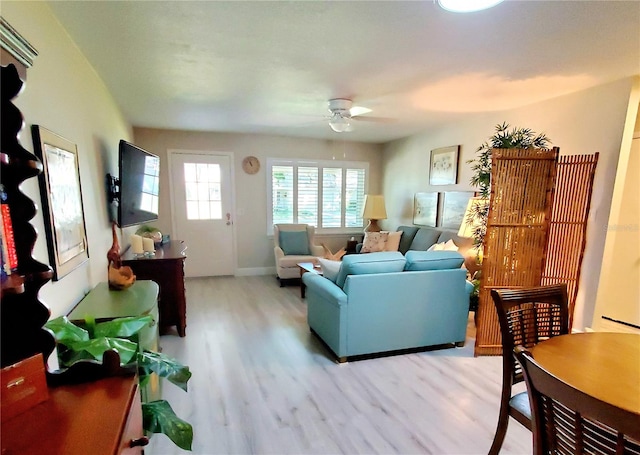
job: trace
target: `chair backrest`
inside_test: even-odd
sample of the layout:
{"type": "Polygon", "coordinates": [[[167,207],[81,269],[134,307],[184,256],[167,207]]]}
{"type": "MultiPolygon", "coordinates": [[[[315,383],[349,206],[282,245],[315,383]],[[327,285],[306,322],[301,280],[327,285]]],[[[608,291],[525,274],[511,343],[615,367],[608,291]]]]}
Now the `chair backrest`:
{"type": "Polygon", "coordinates": [[[280,232],[299,231],[307,231],[307,236],[310,249],[314,245],[315,233],[315,227],[311,225],[305,224],[281,223],[283,224],[274,224],[274,244],[276,247],[280,247],[280,232]]]}
{"type": "Polygon", "coordinates": [[[503,374],[510,376],[513,384],[523,380],[521,367],[515,360],[513,352],[515,346],[531,347],[539,342],[552,337],[568,333],[569,327],[567,287],[563,284],[517,289],[493,289],[491,293],[498,316],[502,338],[503,356],[503,374]]]}
{"type": "Polygon", "coordinates": [[[516,346],[516,356],[522,366],[529,396],[532,413],[532,427],[534,439],[534,454],[538,455],[554,453],[559,455],[580,453],[591,454],[640,454],[640,417],[636,414],[601,401],[572,387],[547,371],[535,361],[530,352],[521,346],[516,346]]]}

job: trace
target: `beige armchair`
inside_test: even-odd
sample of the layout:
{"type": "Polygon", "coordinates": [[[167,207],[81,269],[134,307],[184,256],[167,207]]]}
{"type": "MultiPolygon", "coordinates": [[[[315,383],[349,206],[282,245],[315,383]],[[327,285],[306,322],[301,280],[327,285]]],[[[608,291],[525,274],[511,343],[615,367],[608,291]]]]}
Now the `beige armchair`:
{"type": "Polygon", "coordinates": [[[314,226],[303,224],[274,224],[274,252],[278,279],[282,288],[287,280],[296,279],[300,279],[300,272],[297,264],[303,262],[317,262],[318,257],[322,257],[324,253],[323,247],[314,244],[315,232],[314,226]]]}

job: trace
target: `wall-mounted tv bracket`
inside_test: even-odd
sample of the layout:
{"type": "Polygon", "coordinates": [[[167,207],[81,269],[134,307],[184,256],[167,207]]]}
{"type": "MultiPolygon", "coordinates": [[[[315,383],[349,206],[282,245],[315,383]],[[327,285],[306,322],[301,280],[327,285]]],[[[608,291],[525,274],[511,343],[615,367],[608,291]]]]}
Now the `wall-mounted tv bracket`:
{"type": "Polygon", "coordinates": [[[120,202],[120,180],[108,173],[106,175],[106,181],[108,198],[108,202],[111,203],[116,202],[120,202]]]}

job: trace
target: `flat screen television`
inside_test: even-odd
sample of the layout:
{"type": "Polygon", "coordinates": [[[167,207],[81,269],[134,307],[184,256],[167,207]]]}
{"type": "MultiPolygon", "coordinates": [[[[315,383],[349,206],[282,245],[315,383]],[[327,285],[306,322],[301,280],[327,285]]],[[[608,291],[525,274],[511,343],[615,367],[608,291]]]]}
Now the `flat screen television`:
{"type": "Polygon", "coordinates": [[[117,215],[118,226],[123,227],[141,224],[158,219],[159,193],[159,178],[160,162],[159,157],[140,148],[122,139],[119,144],[119,201],[117,215]]]}

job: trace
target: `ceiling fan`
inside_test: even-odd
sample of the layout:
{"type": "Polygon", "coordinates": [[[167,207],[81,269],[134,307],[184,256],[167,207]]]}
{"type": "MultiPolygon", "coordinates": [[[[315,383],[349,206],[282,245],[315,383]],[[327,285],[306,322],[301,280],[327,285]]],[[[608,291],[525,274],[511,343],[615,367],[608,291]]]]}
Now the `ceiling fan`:
{"type": "Polygon", "coordinates": [[[357,117],[372,112],[372,110],[364,107],[354,106],[352,100],[344,98],[336,98],[328,100],[328,107],[331,114],[328,120],[329,125],[333,131],[340,133],[352,131],[353,127],[352,120],[385,121],[389,121],[389,119],[385,119],[374,117],[357,117]]]}

